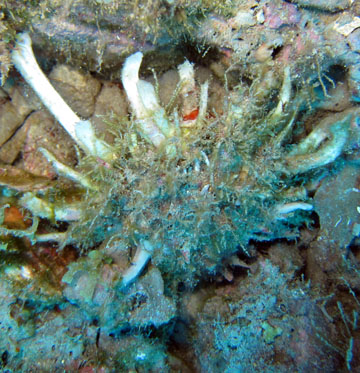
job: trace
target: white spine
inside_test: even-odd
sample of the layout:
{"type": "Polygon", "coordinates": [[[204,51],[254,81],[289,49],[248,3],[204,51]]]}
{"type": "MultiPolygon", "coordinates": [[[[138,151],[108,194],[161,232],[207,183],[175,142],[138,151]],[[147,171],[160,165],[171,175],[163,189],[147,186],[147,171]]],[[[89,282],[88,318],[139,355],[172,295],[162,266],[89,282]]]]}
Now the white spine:
{"type": "Polygon", "coordinates": [[[72,110],[50,83],[40,68],[33,53],[32,49],[30,36],[24,32],[23,34],[19,35],[16,47],[12,53],[12,60],[14,65],[26,81],[33,89],[47,108],[61,124],[73,139],[77,142],[77,137],[75,131],[76,123],[80,121],[80,119],[72,110]]]}
{"type": "Polygon", "coordinates": [[[165,139],[165,135],[157,125],[154,120],[155,113],[160,113],[161,109],[156,96],[154,88],[150,83],[139,79],[139,71],[143,56],[142,52],[138,52],[126,58],[122,72],[122,82],[127,96],[130,102],[132,109],[137,120],[138,127],[141,134],[151,142],[155,147],[159,147],[165,139]]]}
{"type": "Polygon", "coordinates": [[[94,130],[90,122],[81,120],[73,111],[49,82],[47,78],[40,68],[35,58],[32,48],[30,36],[26,33],[18,35],[16,47],[12,53],[12,60],[14,65],[26,81],[33,89],[40,98],[42,102],[74,140],[86,153],[102,159],[106,161],[110,161],[114,158],[112,150],[110,146],[101,140],[97,139],[95,136],[94,130]]]}
{"type": "Polygon", "coordinates": [[[149,241],[145,241],[145,240],[140,242],[131,265],[124,273],[122,279],[122,287],[126,287],[137,278],[147,263],[150,259],[153,252],[153,247],[149,241]]]}

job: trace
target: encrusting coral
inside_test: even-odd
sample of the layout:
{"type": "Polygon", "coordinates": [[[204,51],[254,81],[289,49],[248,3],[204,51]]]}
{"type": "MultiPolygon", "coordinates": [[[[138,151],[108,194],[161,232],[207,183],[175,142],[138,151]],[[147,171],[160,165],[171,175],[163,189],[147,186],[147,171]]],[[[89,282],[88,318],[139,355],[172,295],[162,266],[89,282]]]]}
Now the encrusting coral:
{"type": "MultiPolygon", "coordinates": [[[[109,145],[96,135],[91,122],[82,120],[73,112],[49,83],[37,64],[31,48],[31,40],[27,34],[21,34],[12,55],[15,66],[83,152],[85,157],[79,154],[79,164],[75,170],[53,157],[50,149],[39,149],[59,175],[71,180],[73,184],[58,185],[65,198],[55,201],[46,198],[43,192],[24,193],[17,203],[30,211],[33,225],[25,230],[13,230],[2,226],[0,234],[27,237],[33,242],[55,241],[61,249],[69,243],[82,250],[82,264],[87,262],[86,250],[114,250],[132,257],[131,263],[113,278],[112,286],[125,292],[138,278],[149,261],[161,272],[166,287],[172,291],[182,282],[191,289],[202,276],[210,276],[223,271],[223,260],[240,251],[249,257],[248,244],[250,240],[267,241],[279,238],[293,238],[297,236],[299,227],[311,221],[310,214],[313,207],[306,189],[306,183],[316,170],[336,160],[343,152],[351,151],[350,134],[356,130],[352,124],[355,113],[350,113],[333,123],[315,126],[312,132],[297,144],[290,144],[294,124],[305,99],[301,90],[294,95],[291,88],[291,70],[286,67],[277,105],[269,109],[267,115],[256,118],[241,102],[241,87],[224,97],[224,114],[208,112],[208,81],[198,86],[194,77],[194,65],[186,61],[178,67],[180,79],[169,105],[163,108],[159,103],[156,87],[138,77],[143,55],[139,51],[126,59],[122,72],[122,82],[132,110],[132,119],[122,119],[115,130],[116,138],[113,145],[109,145]],[[65,232],[40,233],[36,230],[39,219],[48,219],[55,224],[62,220],[70,224],[65,232]],[[176,98],[181,101],[180,108],[172,105],[176,98]],[[126,253],[133,248],[137,251],[132,255],[126,253]]],[[[68,288],[75,285],[67,277],[68,288]]]]}

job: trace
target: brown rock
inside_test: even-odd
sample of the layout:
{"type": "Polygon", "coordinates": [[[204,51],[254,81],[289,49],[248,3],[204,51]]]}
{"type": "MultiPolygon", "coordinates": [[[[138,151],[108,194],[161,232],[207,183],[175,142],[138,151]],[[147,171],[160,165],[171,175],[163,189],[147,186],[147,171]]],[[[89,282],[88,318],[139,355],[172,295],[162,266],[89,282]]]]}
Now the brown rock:
{"type": "Polygon", "coordinates": [[[10,93],[11,101],[14,106],[15,106],[18,113],[25,118],[28,114],[29,115],[32,111],[39,110],[44,107],[43,106],[40,100],[31,88],[31,87],[27,85],[19,85],[12,89],[10,93]]]}
{"type": "MultiPolygon", "coordinates": [[[[176,88],[179,81],[179,75],[177,70],[173,69],[166,72],[160,77],[158,82],[159,84],[159,95],[160,101],[163,107],[166,107],[169,103],[173,96],[176,88]]],[[[175,106],[179,104],[180,100],[178,98],[174,104],[175,106]]]]}
{"type": "Polygon", "coordinates": [[[59,93],[74,111],[80,116],[87,119],[94,113],[95,107],[95,99],[100,90],[101,86],[100,82],[88,75],[82,73],[65,65],[59,65],[54,67],[49,76],[51,82],[59,93]]]}
{"type": "Polygon", "coordinates": [[[0,160],[1,160],[7,163],[12,163],[16,157],[19,151],[19,145],[24,140],[23,131],[20,130],[20,133],[15,133],[22,124],[27,116],[33,111],[41,107],[39,100],[28,85],[11,86],[6,84],[3,91],[5,97],[11,97],[11,102],[5,99],[0,107],[0,146],[4,144],[14,135],[15,139],[11,139],[11,144],[5,146],[5,148],[0,150],[0,160]]]}
{"type": "Polygon", "coordinates": [[[47,179],[43,177],[37,176],[15,167],[8,165],[4,166],[0,166],[0,185],[10,188],[15,190],[24,192],[47,188],[51,182],[47,179]]]}
{"type": "Polygon", "coordinates": [[[123,117],[127,115],[127,103],[126,98],[124,94],[116,84],[109,83],[105,83],[100,92],[96,100],[95,109],[94,113],[91,119],[91,121],[95,127],[97,132],[100,137],[104,136],[105,141],[112,143],[114,137],[109,131],[109,127],[106,123],[106,121],[114,121],[114,119],[123,117]]]}
{"type": "Polygon", "coordinates": [[[23,122],[24,116],[20,115],[13,104],[9,100],[0,106],[0,129],[1,127],[0,136],[0,145],[4,144],[13,134],[16,130],[23,122]]]}
{"type": "Polygon", "coordinates": [[[300,255],[300,253],[297,247],[283,242],[279,242],[271,246],[268,254],[272,264],[276,265],[280,268],[282,273],[285,273],[292,277],[296,272],[300,270],[303,265],[303,261],[300,255]]]}
{"type": "Polygon", "coordinates": [[[0,149],[0,160],[5,163],[9,164],[13,163],[22,149],[27,133],[29,126],[24,124],[19,128],[16,132],[0,149]]]}
{"type": "Polygon", "coordinates": [[[58,160],[70,166],[75,164],[75,149],[70,145],[72,141],[69,136],[61,126],[53,119],[49,113],[42,111],[37,111],[30,115],[24,125],[29,126],[23,150],[23,158],[19,165],[25,170],[35,175],[44,176],[51,178],[55,177],[56,174],[51,165],[38,150],[41,146],[50,151],[58,160]]]}

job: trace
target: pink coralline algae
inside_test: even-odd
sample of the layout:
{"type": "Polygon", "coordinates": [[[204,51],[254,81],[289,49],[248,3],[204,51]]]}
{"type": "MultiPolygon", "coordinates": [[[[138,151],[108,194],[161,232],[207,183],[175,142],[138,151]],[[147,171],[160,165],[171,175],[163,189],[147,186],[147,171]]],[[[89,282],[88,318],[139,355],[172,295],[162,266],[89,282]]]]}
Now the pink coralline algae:
{"type": "Polygon", "coordinates": [[[267,4],[263,7],[265,19],[265,25],[273,29],[277,29],[283,26],[290,26],[295,25],[301,20],[301,15],[296,6],[292,4],[282,2],[280,6],[278,4],[272,3],[267,4]]]}

